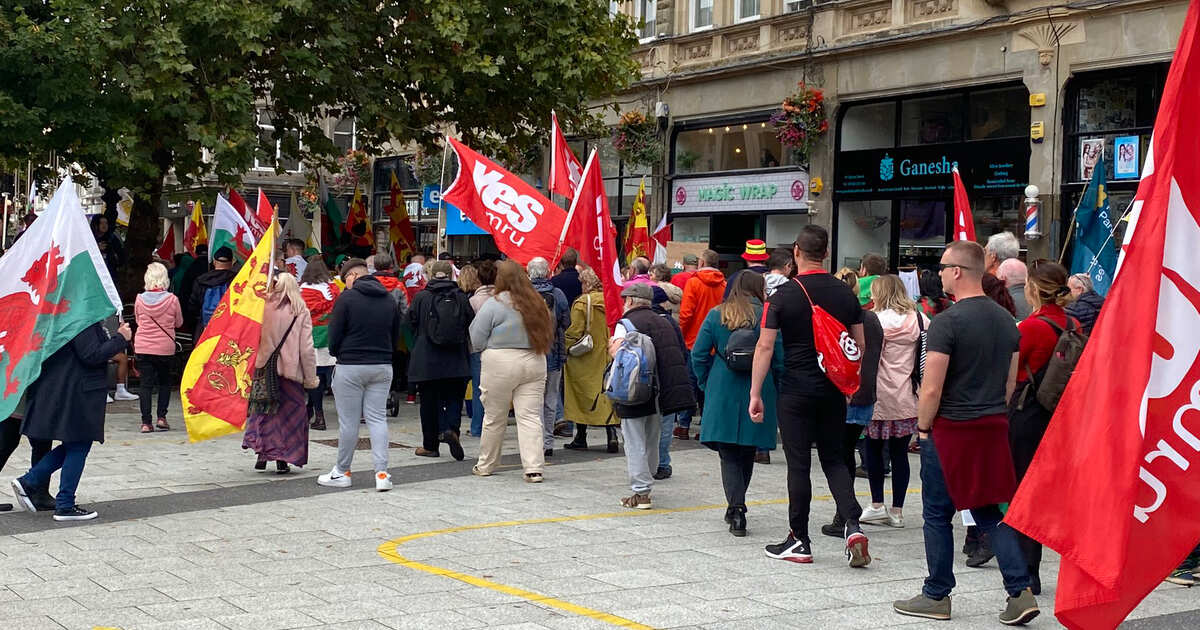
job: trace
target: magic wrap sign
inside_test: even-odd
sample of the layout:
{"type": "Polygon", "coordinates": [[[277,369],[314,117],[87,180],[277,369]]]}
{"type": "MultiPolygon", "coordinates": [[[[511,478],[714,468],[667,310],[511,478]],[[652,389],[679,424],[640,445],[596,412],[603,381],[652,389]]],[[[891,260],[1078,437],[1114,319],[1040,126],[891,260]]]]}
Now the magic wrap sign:
{"type": "Polygon", "coordinates": [[[839,199],[933,198],[950,197],[953,193],[952,169],[957,166],[971,197],[1022,194],[1029,181],[1030,145],[1026,138],[840,152],[837,161],[834,194],[839,199]]]}
{"type": "Polygon", "coordinates": [[[672,214],[727,212],[788,211],[806,212],[808,208],[809,177],[806,171],[798,169],[790,169],[783,171],[720,176],[680,177],[672,181],[672,214]]]}

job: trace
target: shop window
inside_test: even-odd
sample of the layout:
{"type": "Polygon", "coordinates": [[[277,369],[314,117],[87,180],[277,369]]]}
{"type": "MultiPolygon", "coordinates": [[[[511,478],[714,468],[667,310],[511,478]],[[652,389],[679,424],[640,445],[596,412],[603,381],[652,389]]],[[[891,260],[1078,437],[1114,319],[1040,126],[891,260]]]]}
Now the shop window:
{"type": "Polygon", "coordinates": [[[1007,231],[1016,235],[1021,244],[1022,249],[1027,248],[1024,239],[1024,212],[1019,196],[1005,196],[1003,197],[982,197],[972,200],[972,211],[975,225],[977,241],[981,244],[986,244],[987,239],[992,235],[1007,231]]]}
{"type": "Polygon", "coordinates": [[[772,128],[762,121],[719,126],[680,132],[675,140],[675,172],[679,174],[791,166],[795,163],[790,151],[785,151],[772,128]]]}
{"type": "Polygon", "coordinates": [[[1102,156],[1105,162],[1105,177],[1110,183],[1122,180],[1133,182],[1138,178],[1144,163],[1166,71],[1165,64],[1131,69],[1115,76],[1110,72],[1087,75],[1072,81],[1068,90],[1066,116],[1067,139],[1064,145],[1065,181],[1078,185],[1090,179],[1093,168],[1102,156]]]}
{"type": "Polygon", "coordinates": [[[803,226],[811,223],[810,217],[803,214],[775,214],[766,216],[766,227],[764,240],[770,250],[780,246],[791,247],[803,226]]]}
{"type": "Polygon", "coordinates": [[[735,0],[735,21],[740,22],[759,18],[760,14],[760,0],[735,0]]]}
{"type": "Polygon", "coordinates": [[[896,102],[884,102],[870,105],[853,105],[848,107],[841,123],[841,150],[846,151],[887,148],[895,146],[895,132],[896,102]]]}
{"type": "Polygon", "coordinates": [[[695,31],[713,27],[713,0],[690,0],[690,30],[695,31]]]}
{"type": "Polygon", "coordinates": [[[697,242],[708,243],[710,239],[709,230],[710,222],[708,216],[698,217],[675,216],[672,220],[672,240],[684,242],[697,242]]]}
{"type": "Polygon", "coordinates": [[[1139,81],[1134,76],[1095,82],[1090,85],[1080,87],[1078,98],[1078,131],[1085,133],[1153,125],[1153,111],[1139,111],[1140,99],[1139,81]]]}
{"type": "Polygon", "coordinates": [[[891,242],[891,226],[892,202],[888,200],[876,200],[872,201],[847,201],[839,203],[837,242],[838,259],[834,261],[836,268],[847,267],[855,270],[859,269],[861,258],[868,253],[874,253],[888,258],[891,242]]]}
{"type": "Polygon", "coordinates": [[[973,140],[990,139],[1026,136],[1030,125],[1030,110],[1028,102],[1028,91],[1023,87],[1012,87],[969,93],[969,137],[973,140]]]}
{"type": "Polygon", "coordinates": [[[963,137],[962,105],[963,99],[961,94],[903,100],[901,104],[901,145],[904,146],[961,141],[963,137]]]}

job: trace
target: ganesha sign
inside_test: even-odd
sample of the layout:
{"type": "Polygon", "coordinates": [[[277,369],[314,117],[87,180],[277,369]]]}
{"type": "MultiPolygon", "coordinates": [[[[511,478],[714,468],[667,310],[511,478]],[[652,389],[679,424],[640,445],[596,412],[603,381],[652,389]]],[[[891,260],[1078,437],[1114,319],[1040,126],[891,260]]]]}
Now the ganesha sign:
{"type": "Polygon", "coordinates": [[[730,176],[685,177],[676,179],[673,184],[673,203],[671,213],[676,214],[726,212],[783,211],[808,212],[809,175],[803,169],[790,169],[780,171],[730,176]]]}

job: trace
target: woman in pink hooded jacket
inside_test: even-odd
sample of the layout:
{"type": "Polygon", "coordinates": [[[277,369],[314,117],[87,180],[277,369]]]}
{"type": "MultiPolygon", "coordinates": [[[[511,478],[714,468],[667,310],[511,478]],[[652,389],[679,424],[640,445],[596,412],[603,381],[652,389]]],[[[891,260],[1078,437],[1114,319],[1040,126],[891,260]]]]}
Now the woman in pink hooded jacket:
{"type": "Polygon", "coordinates": [[[876,398],[872,419],[867,428],[867,469],[872,498],[872,505],[864,510],[861,521],[903,527],[902,510],[910,479],[908,444],[916,430],[917,398],[914,374],[917,370],[917,355],[922,330],[928,327],[929,319],[919,312],[898,276],[882,274],[871,284],[870,298],[883,330],[884,338],[877,375],[876,398]],[[885,510],[883,489],[884,477],[883,454],[885,443],[888,447],[892,470],[892,508],[885,510]]]}
{"type": "Polygon", "coordinates": [[[134,312],[137,328],[134,347],[141,375],[140,382],[141,391],[139,399],[142,418],[141,433],[151,433],[156,429],[152,423],[151,408],[152,396],[156,388],[158,393],[157,418],[157,430],[166,431],[170,428],[166,419],[172,386],[172,368],[176,351],[175,330],[183,325],[183,318],[178,298],[168,290],[170,283],[166,268],[161,263],[153,262],[148,266],[144,276],[145,291],[136,297],[134,312]]]}

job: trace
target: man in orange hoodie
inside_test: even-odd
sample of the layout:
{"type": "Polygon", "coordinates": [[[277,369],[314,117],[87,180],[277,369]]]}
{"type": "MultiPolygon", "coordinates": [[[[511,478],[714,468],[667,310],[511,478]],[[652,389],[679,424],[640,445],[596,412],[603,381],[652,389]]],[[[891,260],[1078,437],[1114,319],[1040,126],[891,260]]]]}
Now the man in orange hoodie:
{"type": "Polygon", "coordinates": [[[703,322],[710,310],[722,302],[726,284],[725,276],[716,267],[718,260],[718,253],[710,249],[704,251],[700,256],[700,267],[687,282],[684,289],[679,314],[679,322],[686,344],[689,349],[694,345],[703,322]]]}

